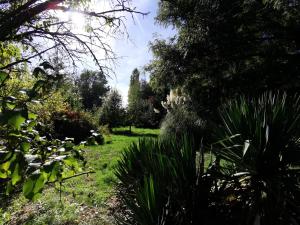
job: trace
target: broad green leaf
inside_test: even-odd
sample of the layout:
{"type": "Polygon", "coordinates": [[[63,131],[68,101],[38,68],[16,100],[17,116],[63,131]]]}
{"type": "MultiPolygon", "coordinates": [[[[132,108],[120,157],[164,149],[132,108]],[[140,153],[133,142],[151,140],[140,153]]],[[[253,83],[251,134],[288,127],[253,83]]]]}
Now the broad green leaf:
{"type": "Polygon", "coordinates": [[[54,161],[50,161],[50,162],[44,164],[44,168],[46,172],[48,175],[48,180],[49,182],[53,182],[57,180],[57,175],[58,175],[60,170],[60,166],[58,162],[54,161]]]}
{"type": "Polygon", "coordinates": [[[34,185],[34,180],[31,179],[33,178],[30,178],[24,183],[23,188],[23,193],[26,198],[32,198],[32,196],[34,185]]]}
{"type": "Polygon", "coordinates": [[[11,162],[9,161],[6,162],[0,165],[0,169],[3,170],[7,171],[9,169],[10,165],[11,162]]]}
{"type": "Polygon", "coordinates": [[[26,198],[31,199],[36,199],[38,193],[39,194],[41,192],[46,182],[46,177],[45,173],[37,173],[28,178],[28,180],[24,183],[23,188],[23,193],[26,198]]]}
{"type": "Polygon", "coordinates": [[[43,188],[45,183],[46,183],[46,178],[44,173],[41,173],[37,180],[36,180],[33,191],[35,194],[40,192],[43,188]]]}
{"type": "Polygon", "coordinates": [[[21,124],[25,122],[25,118],[19,114],[15,114],[17,115],[12,116],[8,121],[9,124],[18,130],[20,129],[21,124]]]}
{"type": "Polygon", "coordinates": [[[25,122],[26,118],[26,112],[24,111],[6,111],[6,112],[1,114],[0,117],[0,122],[3,124],[8,124],[13,128],[17,130],[20,130],[21,124],[25,122]]]}
{"type": "Polygon", "coordinates": [[[72,168],[72,169],[77,171],[81,169],[80,168],[77,160],[73,158],[69,157],[63,160],[66,165],[72,168]]]}
{"type": "Polygon", "coordinates": [[[20,174],[21,170],[20,172],[20,167],[18,162],[15,167],[14,171],[12,175],[12,185],[14,185],[19,182],[22,178],[20,174]]]}
{"type": "Polygon", "coordinates": [[[8,78],[9,74],[3,71],[0,71],[0,85],[8,78]]]}
{"type": "Polygon", "coordinates": [[[21,150],[24,152],[28,152],[28,151],[30,148],[30,143],[26,142],[25,142],[21,143],[20,147],[21,145],[21,150]]]}
{"type": "Polygon", "coordinates": [[[12,102],[7,102],[9,101],[5,102],[5,105],[7,109],[12,110],[16,107],[16,104],[12,102]]]}

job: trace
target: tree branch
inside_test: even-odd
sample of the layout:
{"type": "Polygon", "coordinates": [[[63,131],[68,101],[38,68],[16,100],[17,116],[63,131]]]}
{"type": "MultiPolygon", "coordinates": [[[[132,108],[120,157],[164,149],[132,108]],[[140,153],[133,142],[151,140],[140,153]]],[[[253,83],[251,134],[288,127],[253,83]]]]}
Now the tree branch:
{"type": "Polygon", "coordinates": [[[27,62],[31,59],[41,55],[50,50],[55,48],[59,46],[60,45],[56,45],[52,47],[37,53],[37,54],[34,55],[24,59],[18,60],[12,63],[6,65],[2,67],[0,67],[0,70],[3,70],[11,67],[23,62],[27,62]]]}

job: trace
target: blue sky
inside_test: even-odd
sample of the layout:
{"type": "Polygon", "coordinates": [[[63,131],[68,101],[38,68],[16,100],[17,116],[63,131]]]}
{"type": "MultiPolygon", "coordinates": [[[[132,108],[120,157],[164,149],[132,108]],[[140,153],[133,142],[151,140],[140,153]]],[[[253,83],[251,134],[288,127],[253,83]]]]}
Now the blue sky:
{"type": "MultiPolygon", "coordinates": [[[[119,59],[115,61],[115,64],[111,64],[109,61],[105,61],[105,66],[112,67],[115,73],[108,78],[109,84],[111,87],[117,89],[123,97],[123,104],[127,105],[127,96],[129,85],[130,75],[135,68],[141,69],[152,60],[152,55],[148,44],[155,38],[153,37],[164,39],[174,36],[175,32],[171,27],[165,27],[161,26],[154,21],[157,14],[159,0],[132,0],[132,6],[136,8],[137,11],[144,12],[149,12],[149,14],[145,16],[138,14],[134,14],[133,19],[131,14],[125,14],[125,24],[128,35],[117,35],[117,39],[111,36],[107,36],[104,42],[110,45],[113,51],[119,59]]],[[[78,33],[82,33],[85,26],[86,21],[83,15],[74,12],[68,13],[58,11],[56,15],[63,20],[69,20],[73,21],[73,25],[72,30],[78,33]]],[[[91,0],[91,7],[97,9],[95,10],[103,11],[111,9],[110,0],[91,0]]],[[[85,60],[81,65],[79,63],[79,72],[84,69],[97,70],[98,68],[94,63],[91,57],[87,56],[85,60]]],[[[99,49],[95,48],[94,53],[99,56],[103,55],[104,59],[104,52],[99,49]]],[[[145,78],[142,75],[141,78],[145,78]]]]}
{"type": "Polygon", "coordinates": [[[112,47],[117,56],[122,58],[118,60],[115,67],[115,71],[116,77],[112,77],[109,81],[110,86],[119,90],[123,97],[123,104],[127,104],[127,96],[129,85],[130,75],[134,68],[142,69],[143,66],[150,62],[152,58],[151,52],[149,48],[149,43],[154,37],[167,38],[174,35],[175,31],[171,28],[166,28],[159,25],[155,23],[155,17],[157,13],[158,0],[133,0],[133,4],[139,11],[148,12],[150,14],[144,17],[141,15],[136,15],[134,22],[131,18],[128,18],[126,22],[127,30],[129,35],[129,39],[125,38],[117,40],[112,40],[112,47]]]}

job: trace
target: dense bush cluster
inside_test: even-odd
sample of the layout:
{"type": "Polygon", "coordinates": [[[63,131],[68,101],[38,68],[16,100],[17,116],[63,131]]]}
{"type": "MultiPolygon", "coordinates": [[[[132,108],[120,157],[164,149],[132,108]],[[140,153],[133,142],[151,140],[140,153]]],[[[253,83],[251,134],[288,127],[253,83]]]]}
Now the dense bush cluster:
{"type": "Polygon", "coordinates": [[[54,127],[54,135],[55,137],[63,140],[67,137],[72,138],[74,138],[75,143],[81,143],[79,142],[84,141],[90,136],[91,132],[90,131],[96,129],[95,125],[86,117],[84,113],[76,111],[68,110],[69,111],[65,111],[57,112],[52,115],[52,119],[54,127]]]}
{"type": "Polygon", "coordinates": [[[182,139],[184,136],[188,135],[193,141],[196,145],[196,146],[200,146],[202,139],[204,135],[206,126],[205,121],[199,118],[199,117],[193,109],[192,104],[190,101],[188,96],[182,93],[180,89],[171,90],[165,102],[162,102],[162,106],[167,110],[167,113],[163,119],[161,123],[160,130],[160,138],[164,139],[168,139],[171,133],[178,140],[182,139]]]}
{"type": "Polygon", "coordinates": [[[196,113],[188,109],[184,106],[180,106],[175,109],[177,110],[171,110],[173,111],[167,113],[161,124],[160,133],[160,137],[163,138],[168,138],[171,134],[176,136],[174,137],[179,139],[181,138],[185,135],[189,135],[195,137],[193,138],[196,142],[196,138],[197,139],[199,143],[202,139],[198,137],[202,137],[204,132],[205,124],[196,114],[196,113]]]}

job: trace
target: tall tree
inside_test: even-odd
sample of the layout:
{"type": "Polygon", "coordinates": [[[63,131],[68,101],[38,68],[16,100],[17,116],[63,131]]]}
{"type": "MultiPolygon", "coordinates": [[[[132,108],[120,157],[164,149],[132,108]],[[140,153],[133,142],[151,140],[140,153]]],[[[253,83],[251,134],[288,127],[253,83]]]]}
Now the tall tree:
{"type": "Polygon", "coordinates": [[[129,110],[131,110],[135,108],[135,106],[139,100],[141,96],[140,89],[140,71],[136,68],[135,68],[132,73],[131,77],[130,78],[130,82],[128,94],[128,106],[129,110]]]}
{"type": "Polygon", "coordinates": [[[140,71],[136,68],[135,68],[132,73],[130,79],[130,83],[128,93],[128,111],[129,121],[130,125],[134,124],[137,119],[137,109],[141,99],[140,86],[140,71]]]}
{"type": "Polygon", "coordinates": [[[100,122],[103,126],[104,125],[108,124],[110,128],[116,127],[120,126],[124,124],[124,116],[125,112],[123,107],[122,106],[122,98],[118,91],[116,90],[111,90],[105,99],[103,103],[103,104],[100,115],[100,122]]]}
{"type": "Polygon", "coordinates": [[[79,78],[77,79],[76,83],[79,89],[80,94],[82,99],[82,103],[85,109],[91,110],[94,107],[99,107],[103,104],[103,99],[108,91],[109,91],[109,88],[107,84],[108,83],[106,78],[104,74],[100,72],[86,70],[81,73],[81,74],[79,78]]]}
{"type": "Polygon", "coordinates": [[[129,89],[128,94],[128,116],[130,128],[131,130],[131,125],[135,125],[137,127],[150,127],[148,128],[158,127],[161,119],[161,115],[158,115],[154,110],[155,107],[160,104],[156,96],[148,82],[145,80],[140,80],[140,73],[138,69],[134,69],[131,76],[129,89]]]}
{"type": "Polygon", "coordinates": [[[256,1],[234,0],[205,0],[201,1],[195,0],[186,1],[180,0],[160,0],[159,5],[159,11],[157,19],[162,24],[175,26],[178,31],[178,35],[169,41],[157,40],[151,44],[155,58],[148,67],[151,74],[151,84],[156,89],[162,91],[171,87],[183,86],[192,98],[193,102],[197,107],[199,113],[206,115],[214,111],[226,98],[230,98],[244,92],[249,95],[256,95],[267,90],[284,90],[292,92],[299,90],[300,84],[300,4],[298,0],[293,1],[277,0],[256,1]]]}

